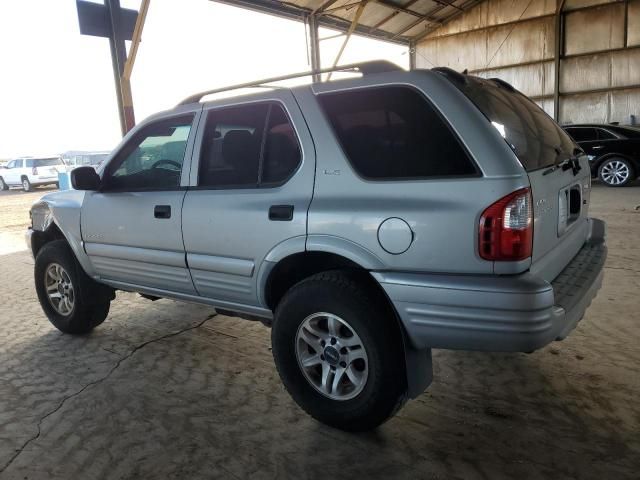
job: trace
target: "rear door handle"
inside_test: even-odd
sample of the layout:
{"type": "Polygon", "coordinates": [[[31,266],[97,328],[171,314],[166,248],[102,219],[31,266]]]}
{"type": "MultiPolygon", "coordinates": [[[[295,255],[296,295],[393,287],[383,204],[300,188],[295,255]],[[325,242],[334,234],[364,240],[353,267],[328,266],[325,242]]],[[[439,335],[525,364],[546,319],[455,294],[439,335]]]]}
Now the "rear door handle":
{"type": "Polygon", "coordinates": [[[293,219],[294,205],[274,205],[269,208],[269,220],[274,221],[290,221],[293,219]]]}
{"type": "Polygon", "coordinates": [[[603,145],[599,145],[597,146],[593,146],[592,149],[595,150],[604,148],[604,146],[603,145]]]}
{"type": "Polygon", "coordinates": [[[171,206],[169,205],[156,205],[154,208],[154,217],[156,218],[163,219],[167,219],[171,218],[171,206]]]}

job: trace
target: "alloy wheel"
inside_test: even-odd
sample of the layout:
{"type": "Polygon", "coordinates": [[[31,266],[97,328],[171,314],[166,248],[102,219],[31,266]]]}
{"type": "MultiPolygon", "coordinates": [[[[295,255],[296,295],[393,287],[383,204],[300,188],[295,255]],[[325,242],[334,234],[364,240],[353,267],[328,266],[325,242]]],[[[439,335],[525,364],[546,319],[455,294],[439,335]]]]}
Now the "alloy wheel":
{"type": "Polygon", "coordinates": [[[295,348],[298,364],[306,380],[321,394],[334,400],[344,401],[356,397],[363,389],[366,384],[368,376],[368,358],[364,344],[354,329],[343,319],[333,314],[321,312],[311,315],[304,320],[298,329],[295,341],[295,348]]]}
{"type": "Polygon", "coordinates": [[[57,313],[64,316],[70,315],[73,311],[75,300],[75,295],[74,288],[69,275],[63,267],[56,263],[52,263],[46,268],[44,281],[46,293],[49,301],[57,313]]]}
{"type": "Polygon", "coordinates": [[[618,160],[614,160],[607,163],[602,167],[601,172],[602,179],[608,184],[613,185],[619,185],[626,182],[630,175],[630,170],[628,166],[623,162],[618,160]]]}

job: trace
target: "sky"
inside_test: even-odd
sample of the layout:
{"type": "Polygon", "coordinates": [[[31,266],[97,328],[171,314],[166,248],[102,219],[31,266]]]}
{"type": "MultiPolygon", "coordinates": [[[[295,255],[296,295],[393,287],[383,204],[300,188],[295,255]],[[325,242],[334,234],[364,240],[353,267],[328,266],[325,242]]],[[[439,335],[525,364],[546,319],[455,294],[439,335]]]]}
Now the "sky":
{"type": "MultiPolygon", "coordinates": [[[[2,0],[0,7],[0,159],[31,155],[47,155],[72,150],[112,150],[121,138],[108,39],[80,35],[75,0],[2,0]]],[[[131,80],[135,113],[138,121],[153,113],[170,108],[194,92],[267,77],[308,70],[304,24],[203,0],[151,0],[150,6],[131,80]]],[[[408,69],[409,61],[406,47],[354,36],[350,41],[341,59],[342,64],[374,59],[388,59],[408,69]]],[[[322,67],[331,66],[343,38],[321,41],[322,67]]],[[[141,0],[121,0],[122,7],[138,9],[141,0]]],[[[330,30],[321,29],[320,38],[333,34],[330,30]]]]}

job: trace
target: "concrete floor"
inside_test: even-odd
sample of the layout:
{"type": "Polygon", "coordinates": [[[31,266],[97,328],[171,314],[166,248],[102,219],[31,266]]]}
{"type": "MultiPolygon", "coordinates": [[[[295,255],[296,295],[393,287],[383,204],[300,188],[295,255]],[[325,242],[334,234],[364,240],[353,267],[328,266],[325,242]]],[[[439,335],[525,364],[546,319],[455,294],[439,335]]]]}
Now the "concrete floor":
{"type": "Polygon", "coordinates": [[[594,185],[591,212],[609,223],[609,254],[604,285],[585,318],[569,338],[532,354],[492,354],[434,351],[435,380],[428,391],[405,406],[398,415],[375,432],[353,436],[320,425],[300,411],[282,388],[271,359],[269,331],[259,324],[221,316],[209,308],[161,300],[154,303],[129,293],[119,293],[106,322],[87,337],[63,336],[48,323],[38,305],[33,287],[31,258],[20,242],[29,204],[43,193],[0,192],[0,329],[0,479],[259,478],[531,478],[638,479],[640,468],[640,200],[640,188],[609,189],[594,185]]]}

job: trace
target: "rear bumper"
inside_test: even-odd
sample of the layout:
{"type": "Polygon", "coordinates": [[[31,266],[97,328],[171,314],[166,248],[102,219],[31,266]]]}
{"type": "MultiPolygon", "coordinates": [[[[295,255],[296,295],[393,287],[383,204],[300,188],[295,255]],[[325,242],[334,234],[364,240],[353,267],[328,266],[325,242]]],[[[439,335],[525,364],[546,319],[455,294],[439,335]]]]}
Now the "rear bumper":
{"type": "Polygon", "coordinates": [[[528,272],[517,276],[475,276],[372,272],[393,303],[413,346],[419,349],[434,348],[489,351],[528,352],[538,349],[553,341],[565,338],[581,319],[602,284],[604,263],[607,253],[604,222],[590,218],[590,238],[575,257],[551,283],[528,272]]]}
{"type": "Polygon", "coordinates": [[[58,176],[51,176],[49,177],[39,177],[30,179],[30,183],[33,185],[40,185],[56,183],[58,182],[58,176]]]}

